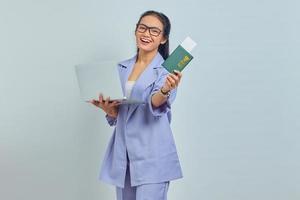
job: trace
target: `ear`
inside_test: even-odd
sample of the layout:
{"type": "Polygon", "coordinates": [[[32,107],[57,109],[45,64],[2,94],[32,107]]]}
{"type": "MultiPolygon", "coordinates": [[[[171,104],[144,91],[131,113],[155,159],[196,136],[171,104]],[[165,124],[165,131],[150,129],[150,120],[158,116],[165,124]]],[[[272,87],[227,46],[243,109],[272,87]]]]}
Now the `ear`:
{"type": "Polygon", "coordinates": [[[161,44],[165,44],[167,41],[167,39],[163,39],[160,43],[161,44]]]}

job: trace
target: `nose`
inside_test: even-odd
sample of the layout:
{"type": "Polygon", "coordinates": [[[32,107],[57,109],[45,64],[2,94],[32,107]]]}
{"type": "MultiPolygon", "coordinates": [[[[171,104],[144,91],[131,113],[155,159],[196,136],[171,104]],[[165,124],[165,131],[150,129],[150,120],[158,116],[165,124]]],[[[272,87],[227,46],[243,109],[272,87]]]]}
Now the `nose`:
{"type": "Polygon", "coordinates": [[[144,33],[143,35],[146,36],[151,37],[150,30],[148,27],[147,29],[144,33]]]}

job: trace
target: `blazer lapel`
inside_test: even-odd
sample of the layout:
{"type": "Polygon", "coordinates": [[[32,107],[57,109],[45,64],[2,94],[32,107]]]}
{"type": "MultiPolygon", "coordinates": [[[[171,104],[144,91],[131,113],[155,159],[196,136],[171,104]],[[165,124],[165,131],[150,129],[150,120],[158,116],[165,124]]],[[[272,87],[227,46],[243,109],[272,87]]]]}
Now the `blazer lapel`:
{"type": "MultiPolygon", "coordinates": [[[[158,52],[155,57],[152,60],[150,64],[146,68],[140,75],[133,86],[130,98],[136,100],[143,100],[143,95],[146,88],[154,82],[155,82],[159,75],[157,67],[161,67],[160,66],[163,61],[162,57],[158,52]]],[[[138,106],[138,104],[133,104],[129,106],[128,119],[138,106]]],[[[131,67],[130,66],[131,69],[127,76],[126,77],[126,81],[125,79],[124,85],[125,87],[125,84],[128,79],[128,77],[133,68],[133,66],[135,62],[134,61],[131,67]]]]}
{"type": "Polygon", "coordinates": [[[123,94],[123,98],[125,95],[125,89],[126,81],[127,81],[130,74],[133,68],[134,64],[136,60],[136,54],[135,56],[129,59],[118,63],[118,67],[119,75],[120,80],[123,94]]]}
{"type": "Polygon", "coordinates": [[[143,100],[143,91],[157,79],[158,75],[157,65],[158,67],[161,63],[161,61],[160,57],[161,57],[159,53],[157,53],[150,63],[142,73],[141,73],[134,86],[131,93],[131,98],[134,99],[139,100],[143,100]]]}

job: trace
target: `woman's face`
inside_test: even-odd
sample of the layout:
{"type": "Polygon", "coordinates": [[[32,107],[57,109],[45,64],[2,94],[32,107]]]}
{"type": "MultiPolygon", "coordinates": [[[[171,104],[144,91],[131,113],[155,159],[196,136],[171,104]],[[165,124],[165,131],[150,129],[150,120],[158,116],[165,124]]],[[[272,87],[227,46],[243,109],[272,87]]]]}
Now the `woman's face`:
{"type": "Polygon", "coordinates": [[[160,44],[165,44],[166,40],[163,36],[163,25],[157,17],[150,15],[149,15],[142,18],[137,27],[135,32],[136,40],[137,47],[138,47],[140,51],[144,51],[149,52],[156,50],[157,50],[160,44]]]}

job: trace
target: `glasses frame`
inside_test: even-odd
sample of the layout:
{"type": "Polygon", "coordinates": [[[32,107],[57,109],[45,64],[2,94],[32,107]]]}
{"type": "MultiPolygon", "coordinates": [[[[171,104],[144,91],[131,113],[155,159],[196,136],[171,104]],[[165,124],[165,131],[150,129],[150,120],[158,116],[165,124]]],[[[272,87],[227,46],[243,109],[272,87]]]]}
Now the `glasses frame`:
{"type": "Polygon", "coordinates": [[[157,37],[161,34],[162,30],[158,29],[160,28],[154,27],[150,27],[142,23],[137,23],[136,26],[136,31],[140,33],[144,33],[148,30],[150,35],[153,36],[157,37]],[[139,31],[138,28],[140,25],[145,26],[146,30],[145,28],[145,31],[139,31]],[[159,31],[158,35],[153,34],[152,35],[151,30],[155,29],[159,31]]]}

